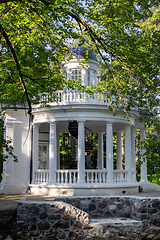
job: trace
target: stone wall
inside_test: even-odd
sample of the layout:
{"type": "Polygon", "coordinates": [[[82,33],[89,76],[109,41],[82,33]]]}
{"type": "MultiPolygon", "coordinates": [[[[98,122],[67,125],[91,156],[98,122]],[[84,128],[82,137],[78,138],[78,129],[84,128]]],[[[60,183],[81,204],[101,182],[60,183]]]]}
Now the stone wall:
{"type": "Polygon", "coordinates": [[[127,218],[131,218],[137,220],[142,220],[143,222],[151,225],[152,224],[158,226],[160,226],[160,199],[149,198],[135,197],[125,197],[119,196],[117,197],[63,197],[56,197],[55,200],[58,201],[63,201],[72,205],[86,212],[90,215],[91,218],[110,218],[114,217],[127,218]]]}
{"type": "Polygon", "coordinates": [[[160,239],[160,199],[133,197],[123,197],[118,197],[62,197],[58,197],[52,202],[47,201],[45,202],[31,202],[23,200],[18,204],[17,215],[17,219],[18,229],[21,239],[44,239],[48,240],[53,239],[53,240],[68,239],[76,240],[85,239],[125,239],[127,240],[132,239],[137,240],[144,239],[149,239],[156,240],[160,239]],[[104,222],[104,219],[120,219],[121,223],[119,224],[111,224],[104,222]],[[98,224],[91,224],[95,218],[100,220],[98,224]],[[131,223],[129,219],[134,219],[131,223]],[[91,223],[89,222],[91,217],[91,223]]]}
{"type": "Polygon", "coordinates": [[[46,202],[48,203],[40,202],[30,202],[23,199],[18,203],[17,214],[17,220],[18,230],[19,234],[22,239],[34,237],[34,239],[63,239],[79,239],[83,232],[84,227],[89,224],[89,215],[83,211],[75,207],[63,202],[46,202]]]}

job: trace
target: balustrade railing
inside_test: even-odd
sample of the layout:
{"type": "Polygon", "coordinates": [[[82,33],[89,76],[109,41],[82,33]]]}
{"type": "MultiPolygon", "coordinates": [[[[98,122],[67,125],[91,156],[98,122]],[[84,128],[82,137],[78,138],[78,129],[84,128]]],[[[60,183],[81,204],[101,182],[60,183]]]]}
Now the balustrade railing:
{"type": "MultiPolygon", "coordinates": [[[[41,105],[46,104],[53,105],[58,103],[59,104],[67,104],[84,102],[87,103],[93,103],[97,104],[110,106],[110,105],[114,106],[123,107],[127,106],[128,101],[128,97],[124,95],[114,95],[109,92],[95,92],[92,94],[90,94],[86,92],[75,90],[61,90],[53,92],[53,94],[44,93],[39,95],[39,103],[40,101],[41,105]]],[[[136,109],[136,105],[135,103],[135,107],[136,109]]]]}
{"type": "Polygon", "coordinates": [[[127,182],[127,177],[128,171],[126,170],[113,170],[113,178],[114,182],[127,182]]]}
{"type": "Polygon", "coordinates": [[[109,171],[105,170],[103,170],[97,169],[99,170],[87,169],[89,170],[85,170],[85,182],[87,183],[102,184],[107,183],[107,172],[109,171]]]}
{"type": "Polygon", "coordinates": [[[47,169],[48,170],[40,169],[36,171],[34,171],[34,183],[45,183],[49,181],[49,170],[47,169]]]}
{"type": "MultiPolygon", "coordinates": [[[[102,184],[107,183],[107,175],[108,171],[107,170],[95,169],[85,169],[85,182],[88,184],[102,184]]],[[[74,169],[63,170],[59,169],[61,170],[56,170],[56,180],[57,184],[76,184],[78,180],[78,171],[74,169]]],[[[36,183],[45,183],[49,182],[49,170],[40,169],[36,171],[34,171],[34,178],[33,182],[36,183]]],[[[128,171],[126,170],[113,170],[113,181],[117,183],[123,182],[127,182],[127,177],[128,171]]]]}
{"type": "Polygon", "coordinates": [[[56,170],[56,180],[57,184],[73,184],[77,182],[78,175],[78,171],[74,169],[73,170],[71,169],[67,170],[56,170]]]}

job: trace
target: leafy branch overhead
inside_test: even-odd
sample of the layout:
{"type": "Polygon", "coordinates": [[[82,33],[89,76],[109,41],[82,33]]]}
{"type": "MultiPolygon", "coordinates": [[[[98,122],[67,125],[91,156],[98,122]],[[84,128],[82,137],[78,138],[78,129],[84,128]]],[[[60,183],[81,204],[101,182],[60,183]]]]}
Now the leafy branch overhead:
{"type": "Polygon", "coordinates": [[[17,103],[28,103],[29,114],[32,110],[31,105],[34,98],[41,92],[47,92],[51,93],[56,90],[61,89],[67,84],[61,69],[61,63],[70,48],[79,44],[85,46],[94,51],[97,56],[98,61],[101,62],[99,88],[119,94],[130,94],[131,104],[133,100],[138,101],[140,107],[145,107],[148,111],[152,111],[154,107],[159,105],[159,98],[157,97],[159,93],[160,47],[159,49],[160,35],[159,31],[160,23],[160,18],[159,1],[155,0],[149,1],[145,0],[129,1],[116,0],[118,1],[97,0],[81,1],[47,0],[13,1],[1,0],[0,11],[0,83],[1,87],[0,100],[7,109],[9,103],[12,103],[15,107],[17,103]]]}

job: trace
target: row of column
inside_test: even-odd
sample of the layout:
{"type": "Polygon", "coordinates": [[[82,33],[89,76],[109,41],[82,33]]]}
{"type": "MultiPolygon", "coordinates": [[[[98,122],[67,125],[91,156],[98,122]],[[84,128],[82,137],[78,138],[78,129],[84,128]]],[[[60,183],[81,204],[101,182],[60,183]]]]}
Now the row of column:
{"type": "MultiPolygon", "coordinates": [[[[125,130],[125,170],[128,170],[127,178],[127,182],[136,181],[136,173],[135,150],[135,128],[130,126],[131,125],[126,125],[125,130]]],[[[56,130],[56,122],[51,122],[50,125],[49,149],[49,181],[54,183],[56,180],[56,170],[60,168],[59,164],[60,160],[59,158],[60,153],[57,154],[57,146],[59,143],[59,136],[56,130]]],[[[78,179],[78,183],[83,184],[85,181],[85,139],[84,122],[78,122],[78,179]]],[[[106,125],[106,168],[108,171],[107,179],[109,183],[113,181],[113,124],[107,122],[106,125]]],[[[39,125],[34,123],[33,138],[33,170],[38,169],[38,153],[39,131],[39,125]]],[[[98,133],[98,169],[104,169],[103,154],[103,133],[98,133]]],[[[117,132],[117,169],[122,169],[122,147],[121,132],[117,132]]],[[[147,172],[146,161],[141,166],[141,181],[147,181],[147,172]]],[[[140,134],[140,139],[141,141],[145,139],[145,133],[144,129],[141,129],[140,134]]]]}
{"type": "MultiPolygon", "coordinates": [[[[125,170],[128,170],[127,179],[128,182],[132,181],[136,181],[136,170],[135,151],[136,153],[135,146],[135,127],[131,127],[130,125],[126,125],[125,130],[125,170]]],[[[106,126],[106,169],[108,169],[109,170],[108,175],[108,181],[112,181],[113,179],[113,138],[112,123],[107,123],[106,126]]],[[[122,131],[118,131],[117,134],[117,170],[121,170],[123,169],[122,164],[122,139],[121,135],[122,131]]],[[[98,133],[98,167],[99,169],[103,169],[104,165],[103,154],[103,133],[98,133]]],[[[147,181],[147,164],[145,160],[141,165],[141,181],[147,181]]],[[[145,131],[144,129],[140,129],[140,141],[146,140],[145,139],[145,131]]],[[[145,149],[143,149],[141,153],[143,155],[145,151],[145,149]]]]}

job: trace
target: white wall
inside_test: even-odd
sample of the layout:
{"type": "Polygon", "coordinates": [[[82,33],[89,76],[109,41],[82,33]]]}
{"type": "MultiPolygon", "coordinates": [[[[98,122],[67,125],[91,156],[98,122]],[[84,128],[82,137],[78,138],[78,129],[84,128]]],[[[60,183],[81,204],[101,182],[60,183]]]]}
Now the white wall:
{"type": "Polygon", "coordinates": [[[3,188],[3,192],[6,194],[16,194],[25,193],[27,189],[29,183],[30,165],[30,137],[31,135],[29,129],[29,118],[26,114],[24,110],[20,110],[16,111],[7,111],[5,118],[6,134],[6,139],[10,138],[12,139],[12,143],[11,144],[14,148],[14,152],[18,157],[18,161],[17,163],[13,162],[13,158],[11,156],[6,162],[6,167],[4,175],[5,175],[2,186],[3,188]]]}

